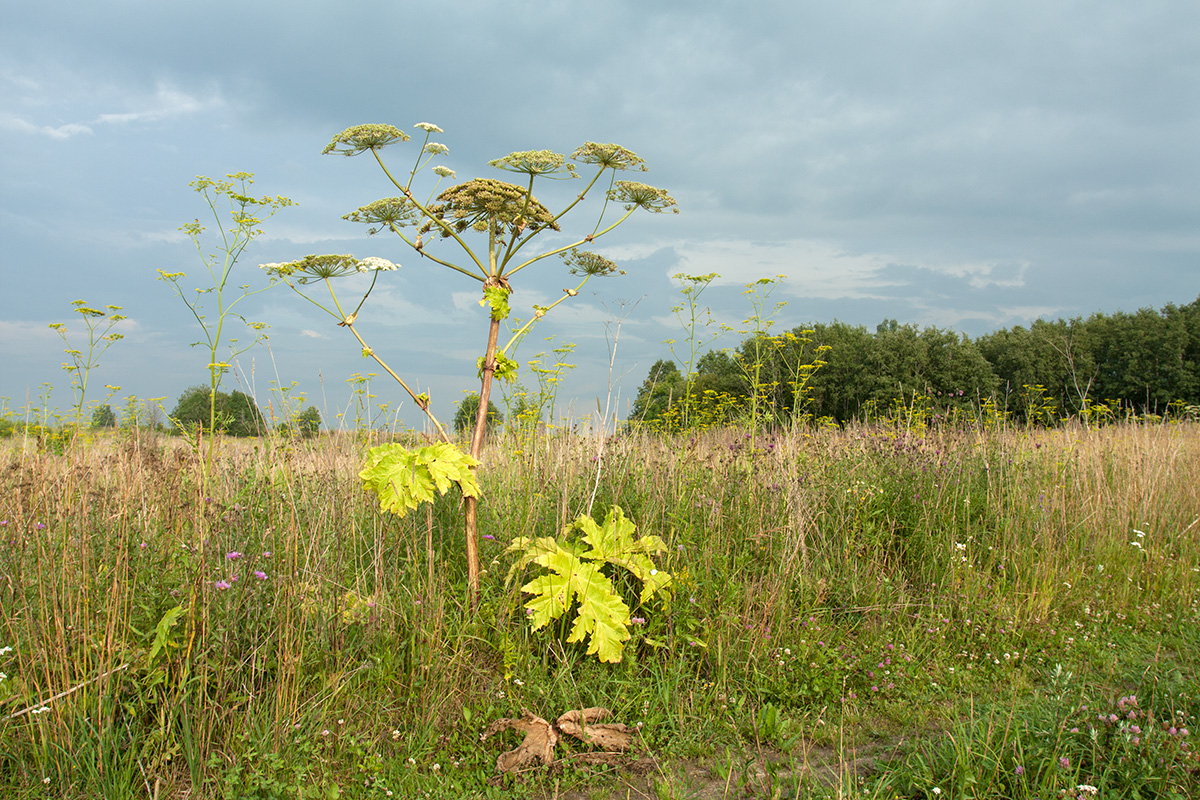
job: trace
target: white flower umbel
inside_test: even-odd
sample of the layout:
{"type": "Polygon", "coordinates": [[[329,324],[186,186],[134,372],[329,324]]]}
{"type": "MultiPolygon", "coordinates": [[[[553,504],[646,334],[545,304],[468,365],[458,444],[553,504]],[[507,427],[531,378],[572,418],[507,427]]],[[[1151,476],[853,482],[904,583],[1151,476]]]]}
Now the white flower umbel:
{"type": "Polygon", "coordinates": [[[417,123],[414,127],[425,131],[428,133],[442,133],[443,131],[441,128],[431,123],[423,122],[417,123]]]}
{"type": "Polygon", "coordinates": [[[366,257],[358,261],[357,269],[359,272],[386,271],[391,271],[399,269],[401,265],[379,257],[366,257]]]}
{"type": "Polygon", "coordinates": [[[433,155],[445,155],[449,153],[449,150],[447,146],[443,144],[435,142],[428,142],[423,149],[426,154],[433,155]]]}
{"type": "Polygon", "coordinates": [[[447,167],[438,165],[432,168],[433,172],[440,177],[445,178],[454,178],[456,174],[455,171],[447,167]]]}

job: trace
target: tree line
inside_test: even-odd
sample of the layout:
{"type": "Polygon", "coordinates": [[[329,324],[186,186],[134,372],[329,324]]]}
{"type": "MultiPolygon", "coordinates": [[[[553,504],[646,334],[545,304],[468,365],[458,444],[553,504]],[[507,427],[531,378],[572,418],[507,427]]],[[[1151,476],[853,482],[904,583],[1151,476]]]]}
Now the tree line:
{"type": "Polygon", "coordinates": [[[1023,422],[1053,423],[1064,418],[1111,415],[1161,415],[1200,408],[1200,300],[1185,305],[1056,320],[998,330],[975,339],[954,331],[885,320],[873,330],[840,322],[808,324],[777,336],[759,332],[731,350],[711,350],[697,361],[695,372],[686,376],[672,360],[655,362],[630,409],[629,420],[666,428],[718,424],[747,417],[779,422],[809,418],[844,422],[875,418],[916,404],[935,413],[975,412],[984,407],[1023,422]]]}

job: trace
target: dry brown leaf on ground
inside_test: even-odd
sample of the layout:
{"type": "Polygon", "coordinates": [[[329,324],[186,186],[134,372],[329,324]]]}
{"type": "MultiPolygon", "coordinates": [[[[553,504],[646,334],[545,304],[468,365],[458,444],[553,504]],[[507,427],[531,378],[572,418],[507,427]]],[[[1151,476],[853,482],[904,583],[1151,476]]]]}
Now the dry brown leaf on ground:
{"type": "Polygon", "coordinates": [[[594,707],[581,710],[571,710],[560,716],[556,722],[556,726],[561,733],[573,736],[588,744],[596,746],[607,752],[624,752],[630,748],[635,730],[622,723],[593,724],[611,716],[611,712],[604,708],[594,707]]]}
{"type": "Polygon", "coordinates": [[[612,715],[606,708],[594,707],[566,712],[552,724],[524,708],[522,718],[506,718],[495,721],[482,733],[481,742],[504,730],[517,730],[525,733],[525,738],[520,746],[499,756],[496,762],[497,772],[511,772],[530,766],[551,764],[554,760],[554,750],[561,735],[569,735],[609,753],[620,753],[629,750],[635,730],[622,723],[598,723],[612,715]]]}
{"type": "Polygon", "coordinates": [[[522,709],[524,715],[520,718],[506,718],[498,720],[489,725],[481,737],[481,741],[499,732],[512,729],[524,732],[525,738],[520,746],[513,750],[503,753],[497,758],[496,766],[497,772],[511,772],[524,767],[540,764],[545,765],[552,763],[554,759],[554,749],[559,737],[558,731],[547,721],[533,714],[526,709],[522,709]]]}

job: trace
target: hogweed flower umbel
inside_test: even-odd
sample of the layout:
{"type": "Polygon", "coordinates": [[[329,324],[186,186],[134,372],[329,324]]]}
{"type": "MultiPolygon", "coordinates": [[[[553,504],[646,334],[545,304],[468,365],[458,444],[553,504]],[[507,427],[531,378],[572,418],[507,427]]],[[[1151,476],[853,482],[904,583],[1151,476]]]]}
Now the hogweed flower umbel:
{"type": "Polygon", "coordinates": [[[395,143],[408,141],[410,136],[392,125],[376,124],[367,124],[350,127],[336,135],[324,149],[321,154],[338,153],[350,157],[369,151],[374,151],[395,143]]]}
{"type": "Polygon", "coordinates": [[[290,262],[261,264],[260,268],[273,276],[284,278],[299,276],[298,283],[304,284],[314,280],[325,280],[354,274],[397,270],[400,265],[379,257],[368,257],[360,259],[350,255],[308,255],[301,259],[290,262]]]}
{"type": "Polygon", "coordinates": [[[636,169],[640,171],[648,171],[644,160],[628,149],[615,144],[602,144],[587,142],[573,152],[571,158],[582,163],[594,164],[603,168],[618,170],[636,169]]]}
{"type": "Polygon", "coordinates": [[[617,181],[608,193],[609,200],[624,204],[627,210],[639,208],[655,213],[661,213],[669,208],[674,213],[678,213],[677,203],[666,191],[646,184],[632,181],[617,181]]]}
{"type": "Polygon", "coordinates": [[[514,152],[502,158],[490,161],[489,165],[502,170],[534,176],[572,178],[577,177],[574,165],[565,163],[565,156],[548,150],[514,152]]]}

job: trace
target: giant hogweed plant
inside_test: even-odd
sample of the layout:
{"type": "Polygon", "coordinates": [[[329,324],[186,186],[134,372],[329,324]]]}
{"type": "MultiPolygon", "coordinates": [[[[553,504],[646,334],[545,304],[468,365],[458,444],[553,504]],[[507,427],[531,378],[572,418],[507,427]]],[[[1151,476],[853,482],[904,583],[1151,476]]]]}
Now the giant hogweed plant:
{"type": "Polygon", "coordinates": [[[428,393],[418,393],[386,364],[355,327],[356,318],[382,273],[398,266],[388,260],[341,255],[309,256],[296,261],[262,265],[267,271],[327,313],[356,338],[363,352],[394,378],[429,419],[442,441],[415,454],[395,443],[372,449],[361,477],[386,509],[403,514],[430,496],[428,486],[444,492],[453,483],[462,489],[470,605],[478,601],[480,572],[476,529],[478,488],[474,480],[486,432],[488,407],[494,379],[511,380],[519,366],[510,354],[529,328],[565,299],[576,296],[590,278],[619,272],[613,261],[579,248],[612,231],[639,209],[654,213],[677,211],[675,200],[663,190],[635,181],[617,179],[617,172],[646,169],[643,159],[621,145],[587,142],[568,156],[545,150],[515,152],[490,162],[491,166],[519,177],[520,184],[480,177],[441,189],[443,181],[456,177],[451,169],[429,164],[449,152],[447,146],[429,139],[443,130],[429,123],[417,124],[425,137],[407,174],[393,172],[383,160],[383,149],[410,141],[410,135],[393,126],[378,124],[353,126],[336,135],[323,152],[351,157],[370,153],[399,195],[377,200],[346,215],[344,219],[369,225],[369,233],[391,232],[419,257],[479,283],[480,305],[489,309],[486,343],[478,361],[479,405],[468,453],[459,452],[440,421],[432,413],[428,393]],[[499,330],[508,316],[513,277],[528,267],[559,255],[579,282],[549,306],[535,306],[531,319],[501,346],[499,330]],[[605,194],[594,226],[567,244],[531,254],[527,246],[540,232],[561,230],[560,221],[600,185],[605,194]],[[533,195],[537,179],[581,179],[580,168],[591,173],[584,188],[561,209],[553,212],[533,195]],[[371,273],[370,285],[352,310],[338,298],[333,279],[356,273],[371,273]],[[417,176],[428,168],[438,179],[421,198],[413,189],[417,176]],[[319,282],[328,293],[329,300],[318,300],[304,291],[319,282]],[[396,480],[406,469],[420,473],[420,480],[396,480]]]}

